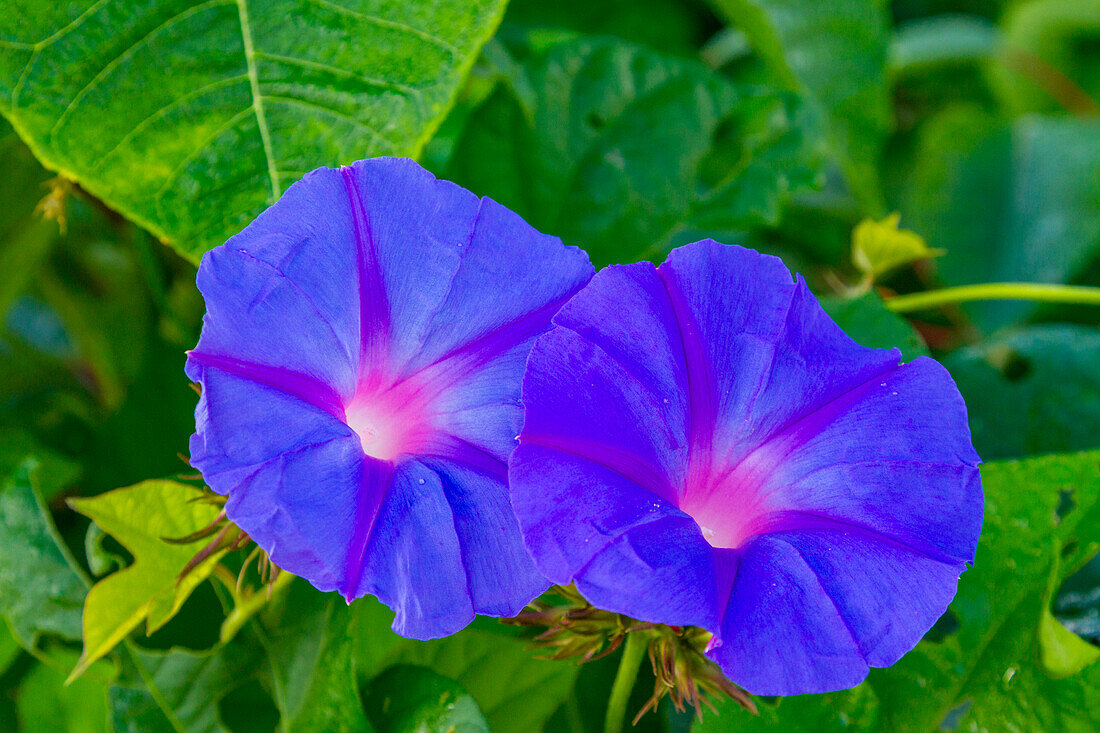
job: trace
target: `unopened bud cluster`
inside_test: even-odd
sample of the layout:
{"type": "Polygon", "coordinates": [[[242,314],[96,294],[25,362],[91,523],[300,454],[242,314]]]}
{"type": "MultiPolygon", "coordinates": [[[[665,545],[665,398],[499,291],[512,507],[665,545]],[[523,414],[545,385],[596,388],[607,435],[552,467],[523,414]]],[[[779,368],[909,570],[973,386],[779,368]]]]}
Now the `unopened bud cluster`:
{"type": "Polygon", "coordinates": [[[574,659],[581,663],[604,657],[616,651],[630,634],[642,634],[648,639],[648,654],[655,679],[654,692],[635,718],[635,722],[667,696],[677,710],[682,711],[691,706],[701,718],[703,704],[714,710],[712,699],[730,698],[755,714],[757,708],[750,697],[726,678],[715,663],[704,654],[712,635],[701,628],[675,626],[638,621],[622,614],[605,611],[592,606],[572,587],[555,586],[515,618],[506,620],[509,624],[544,629],[535,638],[536,644],[550,652],[546,655],[552,659],[574,659]]]}

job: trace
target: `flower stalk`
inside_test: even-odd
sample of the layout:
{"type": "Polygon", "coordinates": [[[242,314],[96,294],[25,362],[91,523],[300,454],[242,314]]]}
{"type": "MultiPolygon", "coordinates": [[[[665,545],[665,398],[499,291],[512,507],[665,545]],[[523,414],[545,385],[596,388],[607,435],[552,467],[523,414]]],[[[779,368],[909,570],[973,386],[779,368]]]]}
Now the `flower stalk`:
{"type": "Polygon", "coordinates": [[[886,307],[896,313],[906,313],[966,302],[986,300],[1021,300],[1038,302],[1089,305],[1100,305],[1100,288],[1095,287],[1037,283],[1003,282],[961,286],[897,296],[885,300],[886,307]]]}
{"type": "Polygon", "coordinates": [[[640,633],[626,634],[626,639],[606,711],[604,733],[621,733],[626,714],[629,698],[638,674],[640,665],[648,647],[645,637],[640,633]]]}

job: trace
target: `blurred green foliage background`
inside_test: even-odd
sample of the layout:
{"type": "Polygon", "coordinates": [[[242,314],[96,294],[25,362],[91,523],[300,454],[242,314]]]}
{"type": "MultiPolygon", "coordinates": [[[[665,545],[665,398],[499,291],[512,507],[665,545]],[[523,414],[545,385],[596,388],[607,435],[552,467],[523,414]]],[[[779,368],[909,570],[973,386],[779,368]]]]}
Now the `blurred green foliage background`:
{"type": "MultiPolygon", "coordinates": [[[[189,472],[185,458],[196,398],[183,374],[184,351],[197,341],[204,306],[193,281],[200,254],[235,232],[308,169],[380,154],[414,155],[436,173],[511,207],[538,228],[585,247],[597,264],[662,258],[671,247],[708,236],[778,254],[807,280],[853,337],[871,346],[901,345],[907,359],[928,352],[949,367],[967,401],[989,503],[980,553],[951,610],[912,654],[851,692],[762,703],[757,719],[731,706],[695,725],[696,730],[1100,730],[1100,559],[1100,437],[1100,309],[1084,306],[989,300],[894,315],[886,305],[893,295],[999,280],[1100,286],[1100,3],[1095,0],[600,0],[433,2],[386,0],[13,0],[0,10],[0,237],[0,731],[600,730],[616,657],[582,666],[535,660],[525,639],[488,618],[449,640],[413,644],[389,633],[387,611],[369,599],[348,606],[299,582],[283,583],[270,600],[229,588],[248,550],[223,556],[190,595],[150,580],[134,599],[183,606],[149,637],[140,629],[70,685],[62,685],[81,653],[81,605],[91,582],[131,563],[133,548],[71,509],[66,500],[189,472]],[[853,226],[891,214],[944,255],[895,269],[865,289],[850,253],[853,226]]],[[[665,705],[638,724],[645,731],[687,731],[693,719],[665,705]]],[[[139,622],[107,615],[96,622],[124,635],[139,622]]],[[[640,708],[649,694],[644,674],[631,706],[640,708]]]]}

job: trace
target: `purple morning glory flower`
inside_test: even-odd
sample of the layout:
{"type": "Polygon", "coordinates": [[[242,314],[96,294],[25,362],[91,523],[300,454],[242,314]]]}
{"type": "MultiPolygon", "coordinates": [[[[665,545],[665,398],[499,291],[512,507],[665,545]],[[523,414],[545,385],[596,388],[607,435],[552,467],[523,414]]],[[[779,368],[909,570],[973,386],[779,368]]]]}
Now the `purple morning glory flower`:
{"type": "Polygon", "coordinates": [[[550,327],[550,318],[593,274],[585,253],[539,233],[501,205],[434,177],[409,159],[381,158],[309,173],[242,232],[204,256],[197,278],[208,308],[199,344],[188,356],[187,375],[202,386],[190,458],[214,491],[227,496],[226,513],[282,568],[350,600],[372,593],[397,612],[393,629],[407,637],[432,638],[458,631],[478,613],[511,616],[548,586],[525,550],[506,487],[506,462],[523,418],[519,400],[523,366],[534,338],[550,327]]]}
{"type": "Polygon", "coordinates": [[[705,628],[714,635],[707,652],[731,680],[754,694],[786,695],[836,690],[859,684],[871,666],[890,666],[912,647],[946,609],[974,552],[981,525],[983,499],[963,401],[945,369],[927,357],[899,366],[900,352],[859,347],[828,318],[800,278],[796,282],[777,258],[704,240],[674,251],[658,269],[647,263],[607,267],[554,317],[555,328],[535,341],[524,380],[525,425],[509,466],[513,504],[536,565],[556,584],[572,583],[593,605],[645,621],[705,628]]]}

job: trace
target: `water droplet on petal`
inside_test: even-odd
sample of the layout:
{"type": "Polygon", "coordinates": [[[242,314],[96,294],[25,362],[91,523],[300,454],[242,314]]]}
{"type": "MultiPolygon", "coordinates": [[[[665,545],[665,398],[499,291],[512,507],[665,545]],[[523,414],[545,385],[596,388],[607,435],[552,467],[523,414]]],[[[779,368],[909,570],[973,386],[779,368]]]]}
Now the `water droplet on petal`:
{"type": "Polygon", "coordinates": [[[425,479],[421,478],[419,479],[418,480],[418,484],[422,485],[425,484],[425,479]]]}

